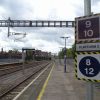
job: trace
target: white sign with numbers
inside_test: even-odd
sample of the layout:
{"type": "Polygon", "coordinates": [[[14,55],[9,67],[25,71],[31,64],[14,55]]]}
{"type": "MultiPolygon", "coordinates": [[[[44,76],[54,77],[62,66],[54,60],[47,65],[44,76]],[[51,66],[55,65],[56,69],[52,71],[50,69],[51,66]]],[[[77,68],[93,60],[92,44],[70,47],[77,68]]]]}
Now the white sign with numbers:
{"type": "Polygon", "coordinates": [[[87,55],[80,54],[82,55],[77,55],[77,72],[78,78],[82,78],[96,80],[100,80],[100,54],[93,54],[89,55],[91,54],[85,54],[87,55]]]}

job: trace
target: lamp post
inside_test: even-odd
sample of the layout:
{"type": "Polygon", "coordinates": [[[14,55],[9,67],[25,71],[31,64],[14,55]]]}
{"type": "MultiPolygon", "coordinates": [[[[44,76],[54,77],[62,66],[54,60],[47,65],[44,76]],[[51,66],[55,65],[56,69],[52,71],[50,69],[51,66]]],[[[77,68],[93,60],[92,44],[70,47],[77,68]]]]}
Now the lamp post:
{"type": "Polygon", "coordinates": [[[64,54],[65,52],[64,57],[64,71],[66,74],[66,40],[71,37],[61,37],[59,38],[65,39],[65,47],[64,54]]]}
{"type": "Polygon", "coordinates": [[[22,69],[24,75],[25,72],[25,56],[24,49],[22,49],[22,58],[23,64],[22,69]]]}

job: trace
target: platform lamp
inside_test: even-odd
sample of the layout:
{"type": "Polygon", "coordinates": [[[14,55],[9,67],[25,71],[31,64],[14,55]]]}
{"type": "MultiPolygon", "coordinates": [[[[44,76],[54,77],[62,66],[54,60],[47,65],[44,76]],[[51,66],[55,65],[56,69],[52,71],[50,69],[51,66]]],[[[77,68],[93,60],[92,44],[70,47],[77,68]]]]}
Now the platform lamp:
{"type": "Polygon", "coordinates": [[[67,72],[66,69],[66,40],[71,37],[63,37],[65,36],[59,38],[65,39],[65,47],[64,54],[65,52],[64,57],[64,72],[66,73],[67,72]]]}

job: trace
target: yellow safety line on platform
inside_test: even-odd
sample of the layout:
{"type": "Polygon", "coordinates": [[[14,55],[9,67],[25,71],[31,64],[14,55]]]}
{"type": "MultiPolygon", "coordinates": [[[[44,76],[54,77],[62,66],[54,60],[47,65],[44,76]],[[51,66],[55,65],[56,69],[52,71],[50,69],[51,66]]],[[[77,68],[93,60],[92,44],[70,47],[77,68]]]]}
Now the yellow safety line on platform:
{"type": "Polygon", "coordinates": [[[54,63],[52,67],[52,68],[45,82],[43,86],[37,99],[37,100],[41,100],[42,97],[44,93],[49,80],[52,72],[55,65],[54,63]]]}

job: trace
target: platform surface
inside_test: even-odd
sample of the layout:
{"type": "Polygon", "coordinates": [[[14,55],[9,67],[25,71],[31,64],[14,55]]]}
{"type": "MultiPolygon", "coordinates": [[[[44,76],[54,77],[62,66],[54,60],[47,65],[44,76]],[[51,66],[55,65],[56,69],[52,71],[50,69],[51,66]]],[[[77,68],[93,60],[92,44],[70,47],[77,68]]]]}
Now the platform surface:
{"type": "MultiPolygon", "coordinates": [[[[34,80],[31,82],[32,84],[28,86],[27,85],[27,89],[24,89],[24,90],[20,92],[20,94],[16,96],[14,100],[85,100],[86,98],[87,91],[86,86],[87,81],[86,83],[85,81],[76,79],[75,77],[74,60],[72,59],[67,59],[67,65],[66,70],[67,68],[67,73],[64,73],[64,64],[62,59],[62,61],[56,60],[54,66],[51,66],[50,69],[50,73],[48,70],[48,74],[44,74],[42,76],[44,77],[38,77],[38,80],[34,81],[34,80]]],[[[98,85],[100,85],[99,83],[95,88],[95,82],[94,84],[94,100],[100,100],[100,93],[99,91],[100,89],[98,85]]],[[[47,73],[47,71],[45,72],[47,73]]]]}
{"type": "Polygon", "coordinates": [[[73,74],[70,72],[72,71],[71,68],[72,66],[67,65],[67,73],[64,73],[64,66],[59,64],[60,63],[56,62],[55,67],[54,67],[52,72],[50,76],[50,78],[47,85],[41,98],[41,100],[79,100],[79,98],[77,94],[74,90],[72,83],[71,85],[71,80],[69,76],[69,75],[73,74]]]}

